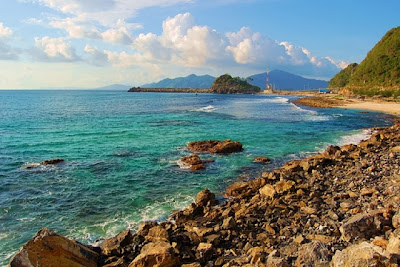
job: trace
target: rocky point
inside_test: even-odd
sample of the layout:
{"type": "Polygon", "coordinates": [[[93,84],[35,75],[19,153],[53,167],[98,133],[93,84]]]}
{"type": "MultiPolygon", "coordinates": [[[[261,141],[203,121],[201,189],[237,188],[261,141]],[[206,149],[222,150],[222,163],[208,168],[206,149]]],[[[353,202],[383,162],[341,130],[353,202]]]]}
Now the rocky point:
{"type": "Polygon", "coordinates": [[[288,162],[280,168],[263,174],[247,182],[240,181],[228,187],[225,193],[226,200],[219,204],[213,193],[206,189],[198,194],[196,201],[183,210],[173,213],[168,222],[146,222],[134,233],[127,230],[112,238],[108,239],[99,247],[85,246],[42,229],[35,238],[27,243],[13,259],[10,266],[39,266],[37,260],[52,259],[47,266],[59,259],[60,266],[71,264],[75,266],[146,266],[374,266],[399,266],[400,256],[400,123],[391,127],[379,129],[368,139],[357,145],[331,146],[323,153],[305,159],[288,162]]]}

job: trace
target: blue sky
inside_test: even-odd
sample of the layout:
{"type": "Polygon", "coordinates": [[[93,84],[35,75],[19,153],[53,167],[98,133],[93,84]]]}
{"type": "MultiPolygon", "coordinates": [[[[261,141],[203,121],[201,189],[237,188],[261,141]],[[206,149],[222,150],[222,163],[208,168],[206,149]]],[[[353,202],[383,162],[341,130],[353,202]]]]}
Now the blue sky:
{"type": "Polygon", "coordinates": [[[389,29],[400,26],[400,0],[394,0],[181,0],[2,0],[0,11],[0,89],[69,88],[90,88],[119,83],[135,86],[165,78],[181,77],[193,73],[198,75],[209,74],[216,76],[226,73],[243,77],[262,72],[268,68],[284,70],[307,77],[329,79],[349,63],[360,62],[389,29]]]}

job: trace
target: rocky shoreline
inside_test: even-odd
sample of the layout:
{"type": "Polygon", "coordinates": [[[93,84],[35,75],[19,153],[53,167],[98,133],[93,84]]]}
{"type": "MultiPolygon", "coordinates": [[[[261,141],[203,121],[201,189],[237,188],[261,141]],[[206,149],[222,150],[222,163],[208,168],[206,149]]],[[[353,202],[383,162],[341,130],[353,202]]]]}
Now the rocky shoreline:
{"type": "Polygon", "coordinates": [[[397,266],[400,261],[400,123],[391,127],[378,129],[370,138],[357,145],[330,146],[324,153],[300,160],[288,162],[280,168],[247,182],[236,182],[226,189],[226,201],[218,204],[213,193],[206,189],[199,193],[195,202],[183,210],[172,214],[168,222],[147,222],[141,225],[136,233],[127,230],[103,242],[100,247],[86,246],[61,236],[45,228],[39,231],[11,260],[10,266],[197,266],[397,266]]]}

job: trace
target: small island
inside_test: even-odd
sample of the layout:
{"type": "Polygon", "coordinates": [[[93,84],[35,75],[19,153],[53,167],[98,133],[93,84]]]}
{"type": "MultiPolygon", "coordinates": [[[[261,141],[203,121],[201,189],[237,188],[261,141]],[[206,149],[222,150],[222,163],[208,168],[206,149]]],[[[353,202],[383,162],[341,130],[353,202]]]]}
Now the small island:
{"type": "Polygon", "coordinates": [[[211,88],[148,88],[134,87],[130,88],[128,92],[150,92],[173,93],[205,93],[228,94],[254,94],[262,92],[259,87],[249,84],[247,80],[242,79],[239,77],[233,77],[228,74],[224,74],[216,79],[213,83],[211,88]]]}

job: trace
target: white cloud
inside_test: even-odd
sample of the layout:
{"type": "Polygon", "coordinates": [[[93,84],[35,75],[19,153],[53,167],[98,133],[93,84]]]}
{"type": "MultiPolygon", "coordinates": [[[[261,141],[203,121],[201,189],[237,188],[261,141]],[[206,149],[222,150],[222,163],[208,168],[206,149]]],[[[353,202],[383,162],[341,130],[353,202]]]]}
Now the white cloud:
{"type": "Polygon", "coordinates": [[[111,43],[118,43],[128,45],[132,43],[133,42],[133,38],[132,36],[128,31],[126,27],[121,27],[117,29],[110,29],[102,33],[102,36],[103,40],[104,40],[111,43]]]}
{"type": "Polygon", "coordinates": [[[64,40],[64,38],[53,38],[46,36],[42,38],[35,37],[35,45],[36,49],[33,50],[33,55],[37,57],[38,59],[46,61],[77,61],[81,59],[76,55],[75,50],[71,45],[64,40]]]}
{"type": "Polygon", "coordinates": [[[13,31],[8,27],[4,26],[3,22],[0,22],[0,38],[4,38],[9,37],[13,35],[13,31]]]}

